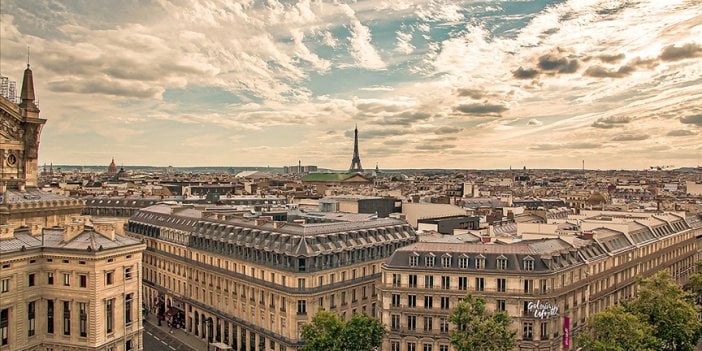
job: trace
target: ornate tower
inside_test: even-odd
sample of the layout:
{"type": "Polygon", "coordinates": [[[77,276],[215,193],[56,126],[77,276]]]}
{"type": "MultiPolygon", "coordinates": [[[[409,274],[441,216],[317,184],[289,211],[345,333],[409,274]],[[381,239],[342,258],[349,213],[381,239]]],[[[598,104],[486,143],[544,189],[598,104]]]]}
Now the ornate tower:
{"type": "Polygon", "coordinates": [[[357,125],[354,131],[354,153],[349,171],[350,172],[363,172],[363,167],[362,169],[358,148],[358,132],[357,125]]]}

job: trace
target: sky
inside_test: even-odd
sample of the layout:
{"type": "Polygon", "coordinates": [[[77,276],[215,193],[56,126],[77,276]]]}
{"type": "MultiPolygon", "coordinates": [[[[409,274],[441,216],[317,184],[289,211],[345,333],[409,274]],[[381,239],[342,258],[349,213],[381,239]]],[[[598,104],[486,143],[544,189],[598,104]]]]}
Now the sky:
{"type": "Polygon", "coordinates": [[[29,55],[41,117],[48,119],[42,132],[40,163],[91,165],[108,164],[113,156],[118,164],[166,166],[275,166],[307,164],[336,169],[349,168],[353,151],[353,128],[358,125],[361,163],[366,168],[510,168],[577,168],[602,169],[641,169],[653,166],[696,166],[702,164],[702,2],[698,0],[604,1],[591,0],[479,1],[435,0],[282,1],[76,0],[72,1],[4,0],[0,4],[0,74],[20,82],[29,55]]]}

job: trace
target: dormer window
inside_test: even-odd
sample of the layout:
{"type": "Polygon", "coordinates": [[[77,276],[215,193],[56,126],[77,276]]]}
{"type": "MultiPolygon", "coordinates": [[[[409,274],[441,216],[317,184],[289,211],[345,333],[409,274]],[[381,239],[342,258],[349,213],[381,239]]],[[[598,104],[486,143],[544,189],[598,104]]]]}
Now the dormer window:
{"type": "Polygon", "coordinates": [[[469,264],[469,257],[465,256],[462,256],[458,258],[458,267],[462,269],[464,269],[468,268],[469,264]]]}
{"type": "Polygon", "coordinates": [[[428,267],[434,267],[435,263],[435,255],[431,253],[429,255],[425,257],[425,266],[428,267]]]}
{"type": "Polygon", "coordinates": [[[496,266],[498,270],[505,270],[507,269],[508,261],[506,257],[505,256],[502,256],[498,257],[496,262],[496,266]]]}
{"type": "Polygon", "coordinates": [[[418,266],[419,255],[415,252],[416,253],[412,253],[409,258],[409,265],[413,267],[418,266]]]}
{"type": "Polygon", "coordinates": [[[441,263],[442,263],[442,267],[447,268],[451,267],[451,261],[452,257],[448,254],[446,254],[442,256],[441,263]]]}
{"type": "Polygon", "coordinates": [[[534,269],[534,259],[530,257],[526,257],[523,261],[523,269],[526,271],[533,271],[534,269]]]}
{"type": "Polygon", "coordinates": [[[480,256],[476,257],[475,264],[475,268],[478,269],[484,269],[485,267],[485,257],[482,255],[478,255],[480,256]]]}

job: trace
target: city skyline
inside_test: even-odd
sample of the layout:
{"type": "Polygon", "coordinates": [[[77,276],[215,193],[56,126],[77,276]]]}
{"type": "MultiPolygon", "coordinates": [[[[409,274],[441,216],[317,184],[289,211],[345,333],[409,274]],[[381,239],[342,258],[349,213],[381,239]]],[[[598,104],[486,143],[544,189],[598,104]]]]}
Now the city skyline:
{"type": "Polygon", "coordinates": [[[158,2],[132,4],[26,1],[2,3],[0,73],[19,82],[29,49],[39,106],[48,122],[43,131],[40,163],[69,164],[107,164],[113,155],[124,164],[166,166],[289,165],[301,160],[328,168],[346,169],[353,153],[353,127],[358,122],[360,159],[368,166],[379,163],[380,168],[554,168],[591,168],[646,168],[657,165],[695,166],[701,163],[702,93],[702,4],[691,1],[670,1],[663,3],[600,1],[476,2],[459,3],[444,1],[384,2],[360,1],[351,5],[304,1],[295,3],[185,4],[158,2]]]}

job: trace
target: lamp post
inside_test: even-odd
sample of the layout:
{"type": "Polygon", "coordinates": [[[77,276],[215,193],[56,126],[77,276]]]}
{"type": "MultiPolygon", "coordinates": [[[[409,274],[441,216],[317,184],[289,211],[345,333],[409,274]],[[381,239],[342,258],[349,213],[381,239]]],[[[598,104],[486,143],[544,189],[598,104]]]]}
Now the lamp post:
{"type": "Polygon", "coordinates": [[[211,335],[212,337],[213,319],[210,317],[209,316],[206,320],[207,330],[207,337],[206,335],[207,343],[207,351],[209,351],[210,341],[211,335]]]}

